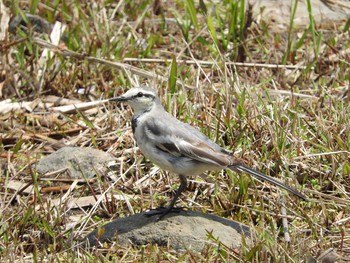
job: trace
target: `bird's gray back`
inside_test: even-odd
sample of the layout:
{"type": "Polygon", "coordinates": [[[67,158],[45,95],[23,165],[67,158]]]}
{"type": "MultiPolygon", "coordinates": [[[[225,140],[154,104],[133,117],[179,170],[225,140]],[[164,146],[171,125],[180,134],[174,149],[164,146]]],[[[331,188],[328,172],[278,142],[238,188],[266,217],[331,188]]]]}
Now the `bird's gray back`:
{"type": "Polygon", "coordinates": [[[160,104],[161,109],[154,109],[154,113],[150,113],[152,117],[147,118],[145,123],[146,127],[150,128],[152,133],[162,135],[163,137],[170,136],[168,137],[175,136],[181,138],[186,141],[198,144],[202,143],[206,144],[215,150],[223,152],[224,150],[219,145],[212,141],[206,136],[196,128],[186,123],[182,122],[170,114],[166,111],[164,109],[160,104]]]}

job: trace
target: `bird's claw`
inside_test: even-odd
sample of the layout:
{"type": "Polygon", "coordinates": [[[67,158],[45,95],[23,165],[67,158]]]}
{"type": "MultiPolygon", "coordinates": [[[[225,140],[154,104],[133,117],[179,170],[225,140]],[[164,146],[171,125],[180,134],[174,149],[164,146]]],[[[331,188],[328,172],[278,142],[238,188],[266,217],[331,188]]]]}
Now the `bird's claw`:
{"type": "Polygon", "coordinates": [[[166,215],[170,213],[179,213],[182,211],[184,211],[184,208],[182,207],[176,208],[178,207],[165,207],[161,206],[155,209],[152,209],[144,213],[144,216],[149,217],[156,216],[154,215],[159,215],[159,218],[158,216],[157,221],[159,221],[166,215]]]}

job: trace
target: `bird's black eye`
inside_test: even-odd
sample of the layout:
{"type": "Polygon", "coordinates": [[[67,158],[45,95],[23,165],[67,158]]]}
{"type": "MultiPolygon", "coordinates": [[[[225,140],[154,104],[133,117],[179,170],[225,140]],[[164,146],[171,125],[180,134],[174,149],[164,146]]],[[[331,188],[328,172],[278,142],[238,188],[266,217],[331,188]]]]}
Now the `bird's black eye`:
{"type": "Polygon", "coordinates": [[[140,91],[137,95],[137,97],[142,97],[143,95],[142,91],[141,93],[140,91]]]}

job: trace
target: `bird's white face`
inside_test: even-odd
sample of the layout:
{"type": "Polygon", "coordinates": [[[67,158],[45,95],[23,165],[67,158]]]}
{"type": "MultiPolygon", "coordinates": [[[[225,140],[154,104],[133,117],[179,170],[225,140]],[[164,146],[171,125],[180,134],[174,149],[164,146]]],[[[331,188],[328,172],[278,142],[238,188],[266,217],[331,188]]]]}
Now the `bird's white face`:
{"type": "Polygon", "coordinates": [[[157,98],[155,91],[149,88],[145,87],[137,87],[139,88],[134,88],[127,91],[127,92],[120,96],[115,98],[110,99],[110,101],[115,101],[124,102],[130,105],[134,110],[136,114],[140,112],[143,112],[149,110],[156,103],[155,101],[157,98]]]}

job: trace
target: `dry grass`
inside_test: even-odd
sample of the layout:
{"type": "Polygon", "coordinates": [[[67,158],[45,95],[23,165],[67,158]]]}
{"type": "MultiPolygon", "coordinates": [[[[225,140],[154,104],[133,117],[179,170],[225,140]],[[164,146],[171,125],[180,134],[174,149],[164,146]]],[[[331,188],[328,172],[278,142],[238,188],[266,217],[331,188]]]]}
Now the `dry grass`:
{"type": "Polygon", "coordinates": [[[32,107],[2,114],[0,118],[0,155],[1,160],[0,187],[0,257],[7,261],[67,261],[74,258],[78,261],[181,261],[198,262],[215,261],[296,262],[305,261],[309,255],[315,257],[333,247],[344,262],[350,256],[349,223],[350,150],[349,65],[350,38],[343,25],[334,25],[333,29],[295,29],[290,33],[275,33],[265,23],[257,24],[249,18],[243,31],[238,6],[223,3],[215,5],[206,4],[210,19],[203,14],[204,8],[191,9],[190,1],[177,1],[161,5],[158,16],[154,3],[130,1],[102,5],[91,1],[90,6],[63,0],[57,7],[33,1],[29,4],[6,2],[11,15],[20,15],[20,10],[32,8],[36,13],[52,22],[59,20],[67,25],[66,42],[54,47],[42,40],[48,37],[21,31],[1,43],[0,84],[1,98],[20,102],[29,101],[32,107]],[[145,160],[137,150],[130,128],[131,110],[123,105],[108,105],[66,113],[54,112],[47,109],[64,104],[56,98],[69,98],[68,103],[108,98],[121,93],[133,86],[142,84],[155,85],[166,109],[183,121],[193,124],[212,139],[257,169],[297,187],[310,197],[310,202],[301,201],[270,186],[230,172],[208,173],[208,179],[193,178],[190,188],[182,197],[178,205],[215,214],[247,224],[255,230],[256,241],[239,252],[224,248],[209,247],[201,253],[191,252],[179,253],[168,248],[151,245],[143,247],[106,246],[104,250],[86,251],[78,246],[80,239],[97,226],[112,219],[156,207],[169,201],[178,183],[177,178],[159,170],[145,160]],[[114,187],[105,173],[92,181],[73,185],[73,181],[47,179],[37,174],[33,163],[66,144],[95,148],[113,153],[121,166],[114,187]],[[111,198],[115,193],[131,196],[129,201],[103,198],[94,206],[70,209],[66,205],[67,200],[83,196],[94,196],[102,193],[111,198]],[[48,47],[56,54],[46,62],[46,68],[41,79],[39,59],[44,47],[48,47]],[[282,218],[288,218],[290,241],[286,242],[282,226],[282,218]],[[20,181],[34,190],[27,192],[25,187],[9,188],[11,181],[20,181]],[[267,66],[235,65],[231,61],[262,64],[267,66]],[[177,81],[175,86],[167,86],[171,71],[177,81]],[[50,186],[62,187],[58,192],[41,190],[50,186]],[[284,58],[287,65],[297,65],[301,68],[287,68],[280,64],[284,58]],[[51,201],[65,196],[64,202],[54,205],[51,201]],[[175,72],[170,70],[173,58],[177,60],[175,72]]]}

